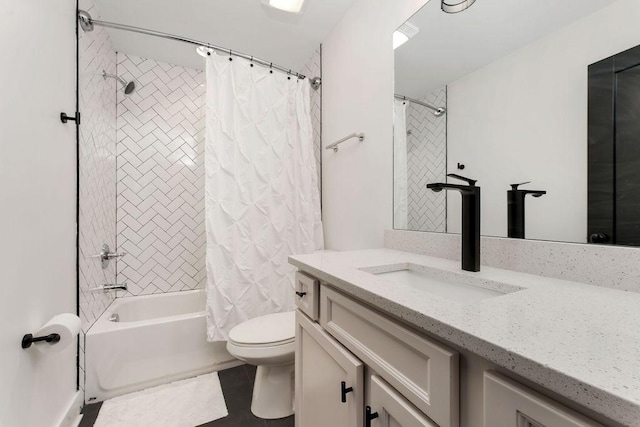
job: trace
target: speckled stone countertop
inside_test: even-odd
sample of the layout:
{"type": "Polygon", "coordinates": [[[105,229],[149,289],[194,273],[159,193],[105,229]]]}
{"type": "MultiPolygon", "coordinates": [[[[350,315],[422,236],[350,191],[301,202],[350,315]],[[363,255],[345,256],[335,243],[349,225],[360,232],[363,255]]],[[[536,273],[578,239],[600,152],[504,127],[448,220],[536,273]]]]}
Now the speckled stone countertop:
{"type": "Polygon", "coordinates": [[[376,249],[346,252],[324,252],[289,257],[291,264],[326,282],[445,341],[455,344],[598,413],[625,425],[640,426],[640,294],[488,267],[477,273],[462,272],[459,262],[388,249],[376,249]],[[465,304],[460,304],[361,270],[404,263],[440,270],[446,275],[456,272],[459,278],[474,276],[476,280],[502,283],[525,289],[503,295],[465,304]]]}

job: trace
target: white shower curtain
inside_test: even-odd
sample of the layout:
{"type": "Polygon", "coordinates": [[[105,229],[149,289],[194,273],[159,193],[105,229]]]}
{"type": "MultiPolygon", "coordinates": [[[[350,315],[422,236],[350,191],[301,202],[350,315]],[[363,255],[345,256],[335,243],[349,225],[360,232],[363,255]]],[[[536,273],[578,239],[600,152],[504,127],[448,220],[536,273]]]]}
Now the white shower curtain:
{"type": "Polygon", "coordinates": [[[320,201],[313,147],[308,80],[300,80],[258,65],[253,66],[243,58],[212,55],[206,59],[206,83],[205,204],[206,217],[207,327],[209,341],[227,340],[229,330],[243,321],[262,315],[294,309],[294,268],[288,264],[288,255],[310,253],[323,247],[320,201]]]}
{"type": "Polygon", "coordinates": [[[394,229],[407,229],[408,217],[408,186],[407,139],[406,116],[406,103],[395,99],[394,104],[394,229]]]}

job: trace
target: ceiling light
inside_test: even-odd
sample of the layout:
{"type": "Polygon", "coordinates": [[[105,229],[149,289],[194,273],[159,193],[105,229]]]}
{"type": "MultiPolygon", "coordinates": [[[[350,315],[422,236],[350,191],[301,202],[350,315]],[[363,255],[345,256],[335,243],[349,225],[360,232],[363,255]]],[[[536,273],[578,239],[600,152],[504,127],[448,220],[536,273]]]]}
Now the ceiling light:
{"type": "Polygon", "coordinates": [[[268,6],[284,11],[297,14],[301,12],[303,5],[305,0],[262,0],[262,3],[268,6]]]}
{"type": "Polygon", "coordinates": [[[393,34],[393,49],[397,48],[408,41],[412,37],[416,35],[420,31],[418,27],[408,22],[403,23],[393,34]]]}
{"type": "Polygon", "coordinates": [[[447,13],[456,13],[461,12],[465,10],[474,4],[475,0],[442,0],[441,6],[443,11],[447,13]]]}
{"type": "Polygon", "coordinates": [[[195,49],[198,54],[199,55],[205,58],[206,58],[212,54],[216,53],[215,52],[213,49],[205,46],[199,46],[195,49]]]}
{"type": "Polygon", "coordinates": [[[409,40],[409,38],[404,34],[397,30],[393,32],[393,48],[394,50],[409,40]]]}

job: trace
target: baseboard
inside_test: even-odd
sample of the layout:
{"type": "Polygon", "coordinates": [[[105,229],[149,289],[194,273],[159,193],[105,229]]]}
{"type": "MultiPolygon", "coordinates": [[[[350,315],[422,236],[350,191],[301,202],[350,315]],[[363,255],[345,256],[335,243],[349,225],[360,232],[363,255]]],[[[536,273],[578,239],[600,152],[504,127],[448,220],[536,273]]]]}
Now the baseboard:
{"type": "Polygon", "coordinates": [[[59,427],[77,427],[79,424],[82,417],[80,413],[82,405],[82,394],[78,390],[73,396],[70,400],[70,402],[58,423],[54,424],[59,427]]]}

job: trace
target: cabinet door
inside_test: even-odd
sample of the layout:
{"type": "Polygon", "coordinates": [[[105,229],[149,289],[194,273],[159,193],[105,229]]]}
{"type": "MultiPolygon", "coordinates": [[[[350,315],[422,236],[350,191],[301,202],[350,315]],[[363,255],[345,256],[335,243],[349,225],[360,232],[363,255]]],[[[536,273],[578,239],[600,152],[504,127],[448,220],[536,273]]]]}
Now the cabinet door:
{"type": "Polygon", "coordinates": [[[364,393],[363,364],[348,351],[299,311],[297,311],[295,376],[296,392],[296,413],[295,422],[297,427],[361,427],[363,420],[363,399],[364,393]]]}
{"type": "Polygon", "coordinates": [[[566,407],[495,372],[484,372],[484,423],[485,427],[499,426],[504,427],[603,427],[603,426],[566,407]]]}
{"type": "Polygon", "coordinates": [[[371,420],[364,425],[374,427],[439,427],[425,415],[417,409],[408,401],[376,374],[371,377],[371,400],[370,404],[366,409],[365,417],[371,420]]]}

